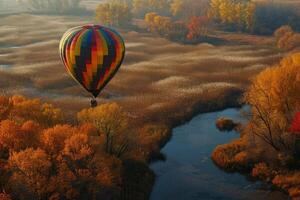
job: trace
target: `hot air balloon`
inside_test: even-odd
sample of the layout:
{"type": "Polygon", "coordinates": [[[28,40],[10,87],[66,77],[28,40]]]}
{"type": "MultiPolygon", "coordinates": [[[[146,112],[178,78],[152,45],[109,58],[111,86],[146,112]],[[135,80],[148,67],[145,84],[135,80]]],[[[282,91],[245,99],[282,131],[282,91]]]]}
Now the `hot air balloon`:
{"type": "Polygon", "coordinates": [[[115,75],[120,67],[124,58],[125,52],[125,45],[123,40],[119,33],[112,29],[103,26],[90,24],[92,25],[87,25],[69,29],[63,36],[61,40],[59,49],[61,58],[68,72],[72,77],[75,80],[94,97],[91,102],[91,106],[94,107],[97,105],[96,98],[103,89],[115,75]]]}

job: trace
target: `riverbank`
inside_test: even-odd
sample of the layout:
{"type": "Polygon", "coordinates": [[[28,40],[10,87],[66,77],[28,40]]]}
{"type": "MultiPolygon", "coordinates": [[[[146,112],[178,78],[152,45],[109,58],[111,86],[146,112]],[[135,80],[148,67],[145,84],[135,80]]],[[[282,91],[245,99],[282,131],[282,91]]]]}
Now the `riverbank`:
{"type": "Polygon", "coordinates": [[[251,108],[248,114],[248,122],[240,129],[240,138],[225,144],[216,147],[211,156],[216,165],[225,170],[231,172],[241,172],[252,178],[265,182],[270,183],[275,187],[280,189],[289,194],[290,198],[297,200],[300,199],[300,182],[299,137],[300,129],[298,115],[300,116],[299,110],[300,106],[300,81],[299,77],[300,73],[300,53],[290,54],[278,64],[262,72],[253,79],[253,82],[245,94],[244,100],[251,108]]]}
{"type": "Polygon", "coordinates": [[[240,99],[244,91],[235,89],[236,90],[228,90],[223,93],[214,93],[209,100],[205,101],[201,100],[192,104],[190,108],[185,110],[186,112],[182,113],[179,115],[172,115],[173,117],[168,123],[167,129],[168,128],[167,134],[158,141],[159,148],[152,152],[148,156],[148,163],[139,162],[135,160],[128,160],[124,162],[126,167],[124,169],[124,190],[122,196],[124,200],[136,199],[147,200],[149,199],[153,189],[156,179],[156,175],[149,167],[151,164],[164,159],[164,155],[160,153],[161,149],[172,139],[173,129],[188,122],[197,115],[223,110],[227,108],[240,108],[242,105],[240,99]],[[142,175],[143,179],[140,178],[142,175]]]}
{"type": "Polygon", "coordinates": [[[226,110],[200,114],[187,123],[173,129],[172,139],[162,148],[162,153],[166,156],[166,160],[154,162],[150,166],[157,176],[150,199],[157,200],[161,200],[174,199],[178,200],[205,199],[222,199],[226,200],[239,199],[254,199],[261,200],[270,199],[285,200],[286,196],[278,191],[274,191],[266,185],[259,182],[253,182],[247,179],[243,174],[234,173],[227,173],[217,167],[210,158],[211,153],[217,145],[226,143],[233,140],[238,137],[234,130],[225,134],[220,132],[215,126],[214,121],[221,116],[228,116],[239,122],[244,121],[238,109],[224,109],[226,110]]]}
{"type": "Polygon", "coordinates": [[[276,167],[271,165],[267,162],[254,157],[260,153],[258,152],[254,155],[250,155],[252,150],[247,149],[245,142],[242,138],[231,141],[228,144],[218,145],[212,153],[211,158],[218,167],[223,170],[227,172],[237,172],[243,174],[244,176],[249,177],[253,180],[260,181],[271,184],[275,188],[284,192],[289,195],[293,199],[298,199],[300,193],[299,184],[300,184],[299,180],[300,174],[299,170],[290,169],[281,167],[276,167]]]}

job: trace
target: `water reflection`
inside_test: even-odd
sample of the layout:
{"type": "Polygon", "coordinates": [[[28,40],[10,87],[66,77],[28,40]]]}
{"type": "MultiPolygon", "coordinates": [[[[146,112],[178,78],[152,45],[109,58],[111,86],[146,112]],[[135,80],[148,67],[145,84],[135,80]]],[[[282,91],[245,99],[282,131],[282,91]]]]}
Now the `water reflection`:
{"type": "Polygon", "coordinates": [[[238,137],[238,134],[234,132],[224,133],[219,132],[215,127],[215,120],[222,116],[226,116],[240,122],[242,118],[239,111],[235,109],[228,109],[223,111],[199,115],[187,124],[174,129],[172,138],[167,145],[163,148],[162,152],[166,155],[167,159],[165,162],[156,162],[150,165],[157,176],[156,182],[151,196],[151,200],[192,200],[196,199],[211,200],[223,200],[245,199],[250,200],[254,199],[258,200],[261,199],[280,200],[289,198],[286,195],[277,191],[271,191],[268,185],[263,184],[259,182],[251,182],[243,175],[236,173],[229,174],[216,167],[211,160],[210,156],[214,148],[219,144],[227,143],[233,139],[238,137]]]}

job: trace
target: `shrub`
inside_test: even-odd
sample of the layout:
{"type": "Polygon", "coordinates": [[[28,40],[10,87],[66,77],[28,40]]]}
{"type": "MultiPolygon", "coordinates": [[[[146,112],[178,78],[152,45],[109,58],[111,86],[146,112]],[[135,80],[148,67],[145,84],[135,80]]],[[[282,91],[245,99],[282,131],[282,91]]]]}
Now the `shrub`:
{"type": "Polygon", "coordinates": [[[268,167],[266,163],[262,162],[261,163],[255,164],[254,168],[252,170],[251,175],[256,178],[266,181],[270,182],[271,181],[272,181],[275,175],[275,173],[268,167]]]}
{"type": "Polygon", "coordinates": [[[245,148],[245,144],[243,140],[241,139],[237,139],[228,144],[220,145],[218,145],[215,149],[212,154],[212,160],[220,167],[224,169],[229,171],[238,170],[246,170],[249,166],[249,159],[247,159],[247,153],[243,152],[245,148]]]}
{"type": "Polygon", "coordinates": [[[300,172],[295,171],[287,174],[283,174],[275,176],[275,177],[272,182],[275,185],[286,190],[290,190],[289,189],[294,187],[299,188],[300,182],[300,172]]]}
{"type": "Polygon", "coordinates": [[[220,117],[222,118],[217,119],[216,123],[216,127],[221,131],[232,131],[235,127],[236,129],[237,124],[231,119],[223,117],[220,117]]]}
{"type": "Polygon", "coordinates": [[[279,49],[286,50],[290,50],[300,47],[300,34],[293,31],[293,30],[290,26],[284,25],[276,30],[274,33],[274,35],[276,39],[276,45],[279,49]]]}

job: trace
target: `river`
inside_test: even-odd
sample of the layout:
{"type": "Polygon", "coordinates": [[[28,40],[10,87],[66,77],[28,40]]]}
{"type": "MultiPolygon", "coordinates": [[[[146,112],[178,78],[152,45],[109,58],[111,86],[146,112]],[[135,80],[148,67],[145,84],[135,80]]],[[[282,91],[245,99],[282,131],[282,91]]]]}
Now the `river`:
{"type": "Polygon", "coordinates": [[[166,156],[166,160],[152,163],[150,167],[156,174],[156,181],[151,196],[150,200],[242,200],[279,200],[288,199],[288,196],[278,191],[271,190],[271,186],[258,182],[253,182],[249,180],[244,176],[238,173],[226,173],[215,166],[210,157],[213,150],[217,145],[226,143],[240,136],[236,132],[222,133],[215,128],[215,120],[222,116],[230,117],[236,121],[243,121],[238,109],[227,109],[222,111],[198,115],[188,123],[177,128],[173,129],[173,135],[171,139],[161,151],[166,156]]]}

